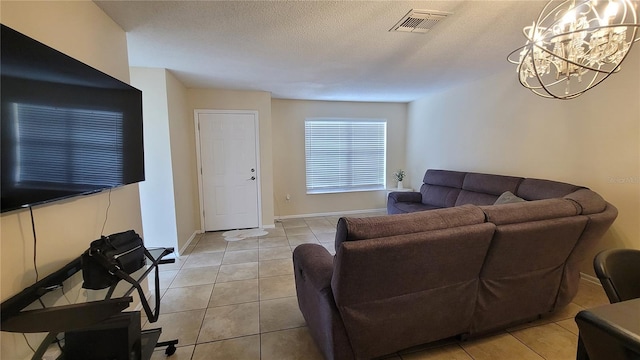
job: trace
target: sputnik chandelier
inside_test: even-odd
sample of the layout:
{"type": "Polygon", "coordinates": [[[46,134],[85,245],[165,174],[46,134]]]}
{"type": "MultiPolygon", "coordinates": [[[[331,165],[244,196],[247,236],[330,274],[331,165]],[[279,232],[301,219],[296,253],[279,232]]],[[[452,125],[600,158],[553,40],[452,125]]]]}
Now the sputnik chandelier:
{"type": "Polygon", "coordinates": [[[536,22],[522,29],[527,40],[524,46],[513,51],[508,57],[509,62],[516,64],[520,83],[538,95],[546,98],[573,99],[600,83],[612,74],[620,70],[620,65],[626,57],[634,43],[640,39],[640,30],[635,8],[637,1],[625,0],[576,0],[556,1],[552,0],[545,5],[536,22]]]}

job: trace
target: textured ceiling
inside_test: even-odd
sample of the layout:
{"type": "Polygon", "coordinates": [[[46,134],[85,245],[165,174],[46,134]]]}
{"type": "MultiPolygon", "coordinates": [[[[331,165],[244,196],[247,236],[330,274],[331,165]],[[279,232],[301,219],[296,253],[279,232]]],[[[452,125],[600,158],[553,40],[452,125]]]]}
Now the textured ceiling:
{"type": "Polygon", "coordinates": [[[276,98],[326,100],[407,102],[422,97],[434,89],[477,78],[514,66],[505,61],[509,52],[524,44],[523,27],[532,23],[544,5],[545,1],[484,1],[95,1],[127,34],[130,66],[167,68],[189,88],[217,88],[268,91],[276,98]],[[411,9],[439,10],[454,13],[425,34],[388,32],[411,9]]]}

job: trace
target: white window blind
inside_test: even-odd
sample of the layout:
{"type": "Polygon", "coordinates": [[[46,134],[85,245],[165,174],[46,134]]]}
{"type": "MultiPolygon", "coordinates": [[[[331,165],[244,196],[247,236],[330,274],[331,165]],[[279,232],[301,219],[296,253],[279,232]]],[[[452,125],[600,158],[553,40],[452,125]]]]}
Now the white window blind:
{"type": "Polygon", "coordinates": [[[386,120],[380,119],[306,119],[305,125],[306,186],[308,194],[323,193],[376,190],[385,188],[386,144],[386,120]]]}

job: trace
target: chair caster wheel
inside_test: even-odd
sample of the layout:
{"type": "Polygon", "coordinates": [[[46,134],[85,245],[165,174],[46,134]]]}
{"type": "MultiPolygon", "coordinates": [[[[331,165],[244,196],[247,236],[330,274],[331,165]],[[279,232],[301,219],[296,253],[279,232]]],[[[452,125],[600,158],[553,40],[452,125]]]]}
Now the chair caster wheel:
{"type": "Polygon", "coordinates": [[[172,355],[176,352],[176,348],[175,345],[171,344],[166,348],[165,353],[167,356],[171,356],[172,355]]]}

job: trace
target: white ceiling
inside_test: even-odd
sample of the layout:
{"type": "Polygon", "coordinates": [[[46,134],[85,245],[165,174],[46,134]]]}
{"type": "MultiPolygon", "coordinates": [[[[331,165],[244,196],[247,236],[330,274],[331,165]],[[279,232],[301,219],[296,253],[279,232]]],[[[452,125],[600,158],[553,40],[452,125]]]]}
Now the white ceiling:
{"type": "Polygon", "coordinates": [[[434,89],[483,76],[512,67],[517,82],[515,67],[505,60],[509,52],[524,44],[523,27],[532,23],[544,5],[545,1],[477,1],[95,1],[127,34],[130,66],[167,68],[188,88],[215,88],[268,91],[276,98],[326,100],[407,102],[422,97],[434,89]],[[388,32],[411,8],[446,11],[454,13],[425,34],[388,32]]]}

